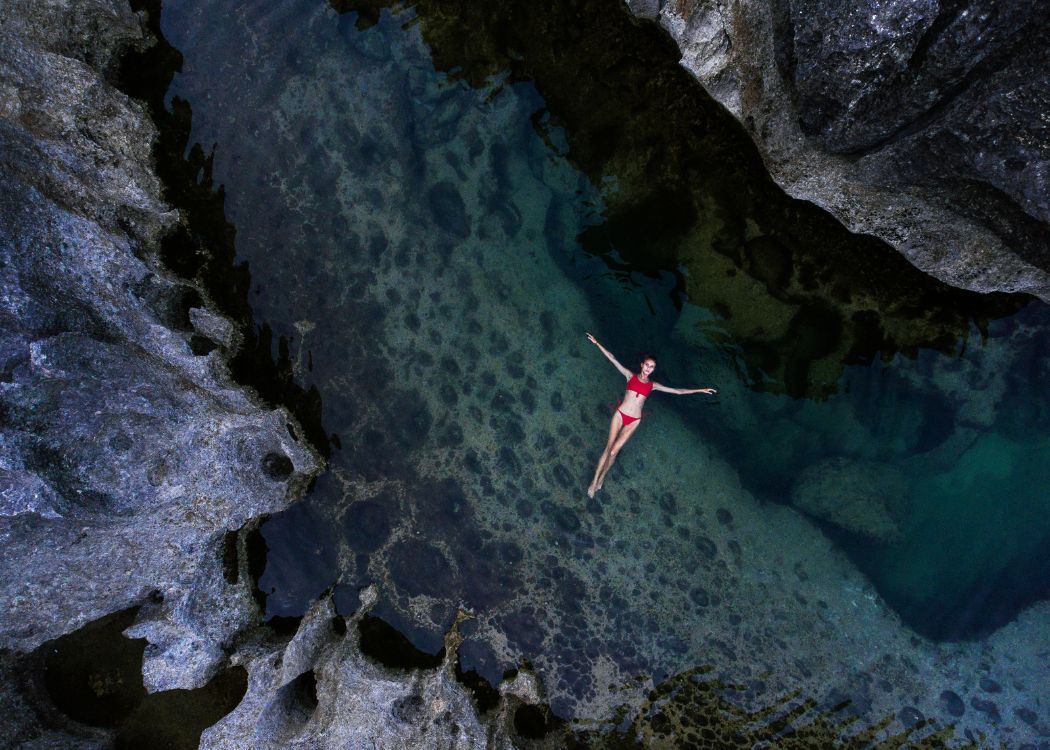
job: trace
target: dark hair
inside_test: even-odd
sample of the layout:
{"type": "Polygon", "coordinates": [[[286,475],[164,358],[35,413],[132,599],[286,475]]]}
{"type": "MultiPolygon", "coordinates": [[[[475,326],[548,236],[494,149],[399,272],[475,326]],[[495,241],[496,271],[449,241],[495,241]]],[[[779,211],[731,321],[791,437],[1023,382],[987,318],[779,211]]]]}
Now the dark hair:
{"type": "Polygon", "coordinates": [[[639,363],[643,363],[647,360],[652,360],[654,363],[658,360],[651,354],[646,352],[641,355],[639,361],[638,359],[639,363]]]}

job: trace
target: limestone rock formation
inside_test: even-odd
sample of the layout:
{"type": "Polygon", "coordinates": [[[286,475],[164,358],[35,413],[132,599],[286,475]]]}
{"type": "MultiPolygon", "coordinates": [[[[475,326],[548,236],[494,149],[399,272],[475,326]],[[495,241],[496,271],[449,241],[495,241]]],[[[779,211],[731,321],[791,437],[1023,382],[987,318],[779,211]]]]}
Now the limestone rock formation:
{"type": "Polygon", "coordinates": [[[984,0],[932,0],[916,3],[840,3],[833,0],[745,0],[735,3],[694,0],[627,0],[636,14],[657,18],[681,47],[683,65],[749,130],[775,180],[792,196],[813,202],[831,212],[853,231],[873,234],[889,242],[919,268],[950,284],[977,291],[1021,291],[1050,299],[1050,189],[1046,180],[1050,145],[1043,116],[1050,101],[1050,59],[1042,41],[1050,28],[1050,8],[1034,0],[998,4],[984,0]]]}
{"type": "Polygon", "coordinates": [[[114,0],[61,9],[44,4],[6,3],[2,26],[0,149],[7,156],[0,168],[0,239],[4,293],[0,319],[4,374],[0,395],[5,420],[0,462],[4,475],[4,515],[0,520],[3,569],[21,572],[2,581],[2,646],[24,651],[113,610],[163,597],[182,626],[198,632],[199,616],[179,602],[202,586],[196,571],[207,568],[224,533],[260,514],[285,508],[294,489],[320,466],[313,453],[291,438],[284,413],[261,408],[230,381],[219,349],[200,357],[191,350],[192,309],[203,305],[199,292],[168,277],[150,250],[162,231],[177,218],[160,199],[160,186],[150,167],[150,145],[155,130],[142,109],[102,78],[118,47],[141,34],[139,22],[124,3],[114,0]],[[286,456],[293,468],[279,476],[264,469],[268,455],[286,456]]]}
{"type": "Polygon", "coordinates": [[[499,705],[483,718],[478,715],[468,690],[455,679],[453,672],[460,637],[455,626],[445,637],[445,660],[439,668],[397,673],[368,659],[360,650],[357,624],[377,600],[374,586],[363,592],[361,609],[344,624],[328,598],[314,604],[304,618],[294,638],[286,645],[260,643],[241,650],[250,674],[248,692],[238,708],[202,735],[202,750],[231,750],[248,745],[262,749],[305,745],[324,748],[362,747],[405,748],[443,747],[458,748],[515,748],[513,723],[514,711],[524,703],[521,694],[538,701],[539,695],[520,687],[530,674],[522,671],[515,680],[506,680],[499,705]]]}
{"type": "MultiPolygon", "coordinates": [[[[24,669],[21,658],[42,643],[119,609],[143,606],[134,632],[150,640],[145,670],[149,690],[199,687],[223,665],[232,635],[258,616],[249,592],[222,563],[223,540],[255,517],[287,507],[321,465],[315,453],[290,434],[286,413],[264,407],[230,380],[223,358],[230,335],[206,356],[195,354],[190,338],[220,334],[226,329],[205,307],[199,291],[168,276],[155,256],[158,237],[179,218],[165,204],[150,162],[154,128],[142,106],[119,93],[105,78],[123,45],[143,38],[140,22],[123,0],[99,0],[74,4],[9,2],[0,9],[0,209],[0,409],[3,415],[0,457],[0,647],[11,652],[3,670],[10,675],[24,669]]],[[[33,736],[16,710],[7,714],[6,739],[33,736]]],[[[21,699],[5,695],[4,704],[21,705],[21,699]]]]}

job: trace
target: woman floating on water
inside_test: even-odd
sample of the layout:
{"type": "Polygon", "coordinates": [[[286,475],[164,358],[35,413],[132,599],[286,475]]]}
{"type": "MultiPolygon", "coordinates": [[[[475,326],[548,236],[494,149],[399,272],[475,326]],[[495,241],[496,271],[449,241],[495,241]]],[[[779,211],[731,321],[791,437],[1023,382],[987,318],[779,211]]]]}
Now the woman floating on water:
{"type": "Polygon", "coordinates": [[[683,389],[671,388],[652,381],[650,377],[656,366],[655,359],[649,355],[643,356],[640,366],[640,375],[634,374],[618,362],[614,356],[597,341],[593,335],[587,332],[587,338],[598,347],[628,381],[623,399],[616,413],[612,415],[607,443],[587,492],[588,496],[593,498],[596,492],[601,489],[605,477],[615,460],[618,453],[638,428],[642,414],[642,408],[652,390],[681,395],[697,393],[713,394],[717,392],[715,388],[683,389]]]}

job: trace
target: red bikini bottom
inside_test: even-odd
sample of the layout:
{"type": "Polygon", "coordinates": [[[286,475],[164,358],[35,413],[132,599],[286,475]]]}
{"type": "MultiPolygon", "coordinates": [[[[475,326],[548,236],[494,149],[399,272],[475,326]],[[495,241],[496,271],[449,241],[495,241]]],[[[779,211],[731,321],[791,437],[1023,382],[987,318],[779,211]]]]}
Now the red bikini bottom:
{"type": "Polygon", "coordinates": [[[624,414],[621,410],[617,409],[617,410],[621,417],[624,426],[627,426],[634,422],[639,420],[642,417],[635,417],[624,414]]]}

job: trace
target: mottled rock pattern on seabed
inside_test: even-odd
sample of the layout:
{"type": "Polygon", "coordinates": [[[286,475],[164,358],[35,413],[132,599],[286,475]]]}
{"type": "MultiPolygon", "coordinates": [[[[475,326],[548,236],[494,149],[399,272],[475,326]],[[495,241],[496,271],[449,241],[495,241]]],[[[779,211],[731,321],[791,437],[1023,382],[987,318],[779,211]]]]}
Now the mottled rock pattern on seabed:
{"type": "Polygon", "coordinates": [[[851,5],[827,0],[751,0],[730,4],[682,0],[659,2],[627,0],[637,14],[657,18],[682,49],[682,64],[748,129],[775,179],[789,194],[823,206],[854,231],[875,234],[894,246],[919,268],[954,285],[978,291],[1024,291],[1050,300],[1050,189],[1046,180],[1050,143],[1042,116],[1050,102],[1050,60],[1042,40],[1050,27],[1050,8],[1035,0],[999,5],[983,0],[906,3],[866,2],[851,5]]]}
{"type": "Polygon", "coordinates": [[[805,468],[800,474],[792,492],[792,504],[811,515],[851,532],[885,543],[899,540],[901,536],[899,519],[902,508],[907,501],[907,487],[899,471],[889,465],[836,457],[805,468]]]}

